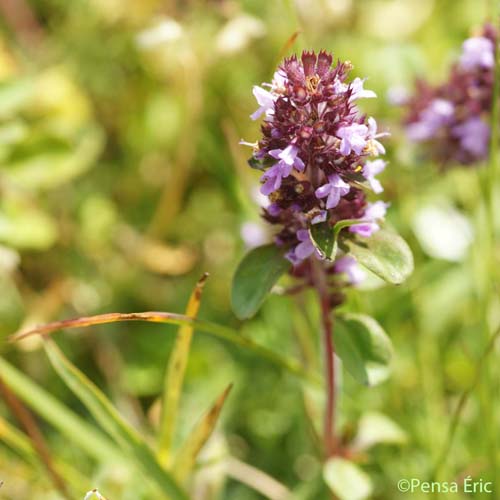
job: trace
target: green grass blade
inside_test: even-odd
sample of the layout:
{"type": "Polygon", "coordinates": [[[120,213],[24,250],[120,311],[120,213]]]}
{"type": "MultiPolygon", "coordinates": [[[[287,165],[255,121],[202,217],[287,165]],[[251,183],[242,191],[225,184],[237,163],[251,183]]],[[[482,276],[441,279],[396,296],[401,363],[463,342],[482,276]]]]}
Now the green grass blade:
{"type": "Polygon", "coordinates": [[[90,456],[100,461],[110,462],[123,461],[116,448],[105,436],[63,405],[55,398],[11,365],[7,361],[0,357],[0,375],[13,392],[39,415],[52,425],[68,439],[77,445],[90,456]]]}
{"type": "MultiPolygon", "coordinates": [[[[175,345],[169,360],[166,372],[162,404],[160,427],[158,456],[161,463],[168,466],[170,461],[172,441],[174,435],[181,393],[190,350],[191,341],[194,329],[192,324],[184,324],[180,326],[176,339],[175,345]]],[[[208,274],[204,274],[197,283],[191,295],[186,308],[186,316],[194,318],[197,316],[201,300],[202,293],[208,274]]]]}
{"type": "Polygon", "coordinates": [[[180,325],[189,324],[196,330],[210,334],[217,338],[227,341],[259,356],[299,377],[318,385],[322,385],[322,379],[317,373],[306,370],[297,360],[286,357],[254,342],[240,334],[237,330],[210,322],[202,320],[190,318],[185,315],[167,312],[154,312],[124,313],[109,313],[93,316],[59,321],[40,326],[31,330],[14,335],[9,340],[16,341],[37,334],[49,334],[59,330],[86,327],[117,322],[130,321],[140,321],[180,325]]]}
{"type": "MultiPolygon", "coordinates": [[[[31,443],[30,439],[22,432],[1,417],[0,418],[0,441],[4,442],[6,445],[18,454],[27,462],[31,464],[39,463],[39,459],[37,454],[31,443]]],[[[65,462],[55,458],[55,465],[58,472],[72,488],[75,492],[77,490],[84,491],[88,486],[88,478],[84,476],[77,470],[65,462]]]]}
{"type": "Polygon", "coordinates": [[[150,478],[170,500],[188,500],[186,495],[168,472],[164,470],[156,459],[152,451],[137,432],[125,421],[102,392],[79,370],[66,358],[54,342],[46,339],[44,346],[49,359],[53,367],[66,384],[82,402],[101,426],[119,445],[126,453],[137,462],[146,477],[150,478]]]}
{"type": "Polygon", "coordinates": [[[173,471],[176,478],[182,482],[189,476],[196,461],[198,455],[205,444],[211,435],[217,423],[221,411],[225,401],[232,387],[231,383],[219,397],[210,409],[201,419],[196,425],[179,451],[174,462],[173,471]]]}
{"type": "Polygon", "coordinates": [[[32,462],[37,462],[37,455],[31,444],[29,439],[20,431],[0,416],[0,441],[4,442],[9,447],[16,452],[27,461],[32,462]]]}

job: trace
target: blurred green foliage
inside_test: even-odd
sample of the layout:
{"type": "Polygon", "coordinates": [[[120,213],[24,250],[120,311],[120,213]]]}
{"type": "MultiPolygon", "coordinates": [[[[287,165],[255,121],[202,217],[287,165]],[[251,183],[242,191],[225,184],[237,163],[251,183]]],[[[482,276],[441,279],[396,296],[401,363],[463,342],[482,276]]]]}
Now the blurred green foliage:
{"type": "MultiPolygon", "coordinates": [[[[409,283],[397,288],[381,288],[375,277],[369,290],[351,291],[344,310],[372,314],[391,336],[395,349],[392,377],[376,388],[362,387],[346,373],[339,417],[344,439],[357,443],[364,471],[374,480],[373,499],[400,499],[396,484],[400,478],[427,478],[444,444],[451,414],[460,394],[472,384],[486,342],[479,332],[482,319],[475,293],[475,267],[481,257],[466,234],[463,252],[452,258],[437,237],[428,242],[418,229],[422,207],[446,207],[473,221],[480,190],[475,170],[441,173],[407,144],[398,124],[398,112],[386,99],[389,88],[411,85],[417,74],[436,81],[443,76],[465,37],[489,16],[492,2],[475,0],[205,0],[73,0],[0,0],[0,333],[3,339],[16,330],[55,319],[115,311],[156,310],[182,312],[197,278],[205,271],[211,273],[198,317],[234,327],[273,350],[300,358],[318,369],[317,307],[312,293],[300,298],[272,296],[255,319],[243,324],[230,313],[229,290],[232,274],[245,249],[240,230],[246,221],[259,223],[255,173],[246,166],[247,151],[237,144],[239,139],[256,140],[259,126],[247,117],[255,109],[251,86],[268,80],[292,34],[301,31],[291,50],[325,48],[354,63],[356,75],[369,78],[367,85],[380,96],[364,106],[393,135],[388,145],[390,165],[384,175],[385,199],[391,202],[389,221],[411,244],[417,268],[409,283]]],[[[234,382],[217,434],[206,451],[208,462],[227,453],[271,475],[305,499],[327,499],[312,425],[321,419],[322,394],[250,353],[212,338],[195,334],[181,404],[180,439],[230,382],[234,382]]],[[[174,326],[124,323],[56,336],[66,355],[106,393],[124,416],[146,436],[158,423],[155,400],[161,391],[167,357],[173,346],[174,326]]],[[[144,498],[139,477],[131,481],[122,470],[86,457],[39,419],[53,455],[69,462],[109,499],[144,498]]],[[[472,393],[446,466],[447,480],[484,471],[486,435],[479,417],[480,394],[472,393]]],[[[0,498],[59,498],[41,467],[23,459],[3,441],[0,447],[0,498]]],[[[92,419],[52,371],[37,339],[13,345],[2,343],[5,358],[85,418],[92,419]]],[[[263,497],[219,467],[201,468],[198,481],[221,499],[253,500],[263,497]]],[[[0,403],[1,415],[15,423],[4,404],[0,403]]],[[[491,319],[500,319],[500,304],[497,300],[491,319]]],[[[430,228],[436,220],[426,217],[423,224],[430,228]]]]}

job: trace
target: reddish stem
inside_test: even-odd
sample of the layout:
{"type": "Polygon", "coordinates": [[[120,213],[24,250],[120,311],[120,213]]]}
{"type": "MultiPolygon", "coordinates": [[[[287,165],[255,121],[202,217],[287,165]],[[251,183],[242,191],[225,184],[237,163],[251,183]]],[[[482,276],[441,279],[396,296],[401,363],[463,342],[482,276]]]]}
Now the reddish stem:
{"type": "Polygon", "coordinates": [[[324,438],[325,458],[327,459],[334,455],[336,447],[335,430],[335,402],[336,398],[335,385],[335,352],[333,340],[333,332],[332,307],[328,290],[327,277],[321,263],[313,262],[314,274],[314,281],[319,297],[321,309],[321,316],[323,340],[324,360],[326,395],[326,403],[324,419],[324,438]]]}

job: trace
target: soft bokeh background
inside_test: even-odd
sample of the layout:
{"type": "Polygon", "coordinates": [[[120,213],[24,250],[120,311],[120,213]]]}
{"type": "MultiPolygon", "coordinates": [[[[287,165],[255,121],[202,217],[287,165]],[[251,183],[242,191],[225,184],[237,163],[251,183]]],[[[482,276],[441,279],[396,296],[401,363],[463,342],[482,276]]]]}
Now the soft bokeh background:
{"type": "MultiPolygon", "coordinates": [[[[390,222],[409,240],[416,258],[416,272],[404,287],[352,292],[345,308],[372,313],[389,333],[396,347],[392,378],[376,388],[364,388],[345,376],[339,424],[346,439],[362,441],[361,463],[375,484],[374,499],[398,499],[397,480],[406,477],[426,478],[444,443],[450,416],[460,394],[470,386],[485,344],[474,286],[474,239],[472,225],[479,189],[474,170],[457,170],[444,174],[408,146],[398,124],[399,112],[387,99],[411,86],[416,74],[438,81],[459,52],[461,42],[489,16],[492,2],[475,0],[254,0],[250,1],[92,0],[0,0],[0,333],[3,338],[21,328],[56,319],[114,311],[160,310],[182,312],[194,284],[205,270],[210,273],[199,317],[232,326],[272,349],[302,358],[312,345],[313,362],[318,363],[314,297],[271,297],[255,320],[240,324],[229,310],[229,286],[236,264],[248,245],[268,238],[258,215],[256,173],[246,166],[247,149],[237,144],[241,137],[251,142],[258,138],[259,126],[248,118],[255,108],[251,86],[269,80],[280,57],[293,51],[324,48],[354,64],[354,76],[368,77],[366,87],[375,90],[380,98],[361,103],[393,137],[387,142],[390,166],[383,175],[390,222]]],[[[254,355],[203,334],[195,334],[182,403],[184,434],[229,381],[234,383],[218,432],[206,453],[214,458],[228,453],[280,480],[304,499],[329,498],[322,484],[318,451],[311,436],[300,382],[254,355]]],[[[175,327],[124,323],[56,334],[67,356],[107,393],[122,413],[146,435],[156,422],[152,406],[160,392],[175,327]]],[[[53,455],[68,460],[110,499],[141,498],[141,477],[130,478],[89,458],[39,418],[53,455]]],[[[472,394],[446,465],[448,479],[482,473],[489,437],[482,427],[479,392],[472,394]]],[[[0,446],[0,498],[59,498],[41,466],[29,464],[3,442],[0,446]]],[[[4,357],[73,409],[92,420],[51,369],[37,339],[14,345],[1,344],[4,357]]],[[[215,498],[241,500],[264,498],[214,467],[204,480],[222,483],[215,498]]],[[[321,395],[307,391],[312,413],[321,409],[321,395]]],[[[16,422],[1,402],[1,417],[16,422]]]]}

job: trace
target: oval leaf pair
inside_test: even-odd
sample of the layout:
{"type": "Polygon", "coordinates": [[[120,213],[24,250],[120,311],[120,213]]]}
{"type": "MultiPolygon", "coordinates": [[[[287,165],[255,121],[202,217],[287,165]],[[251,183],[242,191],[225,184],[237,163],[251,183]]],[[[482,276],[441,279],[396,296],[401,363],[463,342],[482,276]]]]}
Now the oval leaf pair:
{"type": "Polygon", "coordinates": [[[384,229],[380,229],[368,238],[347,238],[342,241],[343,250],[355,257],[357,261],[378,276],[388,282],[394,284],[401,284],[410,276],[413,271],[414,265],[412,253],[407,243],[397,233],[384,229]]]}
{"type": "Polygon", "coordinates": [[[357,381],[365,385],[375,385],[385,380],[390,372],[390,363],[393,351],[391,341],[383,329],[376,320],[367,315],[350,313],[337,317],[334,332],[334,343],[336,352],[343,362],[345,368],[357,381]]]}
{"type": "Polygon", "coordinates": [[[277,247],[273,244],[253,248],[243,259],[239,265],[234,276],[232,285],[231,298],[232,306],[236,316],[240,319],[247,319],[253,316],[261,306],[267,295],[280,277],[291,267],[291,263],[286,260],[283,256],[282,250],[277,247]]]}

